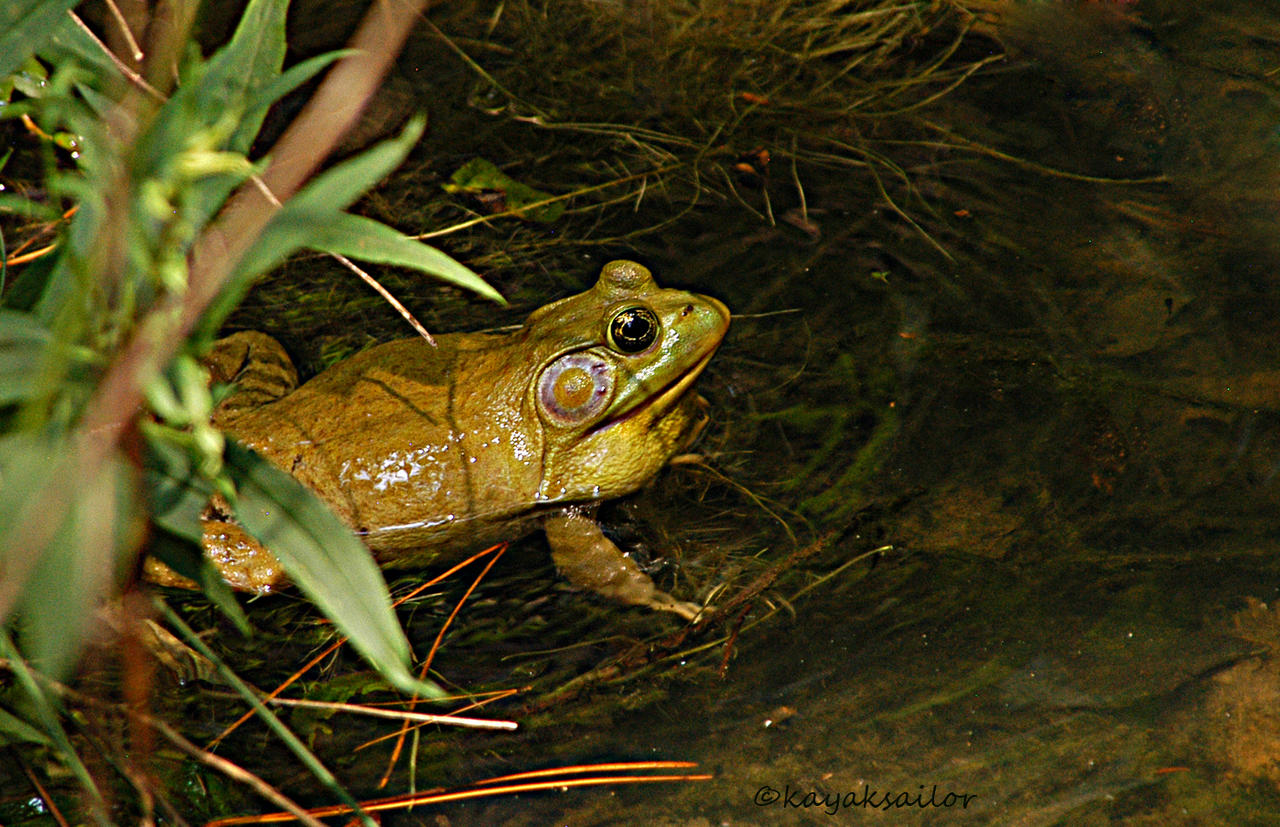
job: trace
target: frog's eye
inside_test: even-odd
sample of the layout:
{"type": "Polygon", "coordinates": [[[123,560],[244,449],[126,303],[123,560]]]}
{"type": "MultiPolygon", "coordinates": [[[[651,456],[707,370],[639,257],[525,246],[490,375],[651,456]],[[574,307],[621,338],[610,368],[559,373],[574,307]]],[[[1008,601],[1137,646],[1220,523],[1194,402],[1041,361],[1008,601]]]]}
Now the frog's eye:
{"type": "Polygon", "coordinates": [[[645,350],[655,341],[660,330],[659,320],[653,312],[646,307],[638,306],[619,311],[611,320],[608,329],[608,342],[618,352],[633,354],[645,350]]]}
{"type": "Polygon", "coordinates": [[[564,424],[572,424],[592,419],[611,402],[614,388],[613,370],[606,361],[588,353],[573,353],[556,360],[544,371],[539,381],[538,395],[541,406],[552,418],[564,424]]]}

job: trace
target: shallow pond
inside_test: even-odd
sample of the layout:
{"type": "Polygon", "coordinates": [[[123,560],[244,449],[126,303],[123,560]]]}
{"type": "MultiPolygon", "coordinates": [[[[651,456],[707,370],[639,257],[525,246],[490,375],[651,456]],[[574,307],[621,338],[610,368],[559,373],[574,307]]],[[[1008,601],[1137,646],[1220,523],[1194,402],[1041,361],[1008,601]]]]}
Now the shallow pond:
{"type": "MultiPolygon", "coordinates": [[[[482,712],[521,723],[517,733],[425,732],[413,744],[419,790],[543,768],[618,761],[689,761],[709,779],[576,788],[467,801],[384,815],[384,824],[928,824],[1273,823],[1280,815],[1280,668],[1270,655],[1280,638],[1277,498],[1280,493],[1280,242],[1274,205],[1280,178],[1280,5],[1114,2],[985,3],[968,59],[1009,52],[925,110],[937,140],[901,138],[900,181],[881,191],[863,167],[786,166],[784,146],[762,181],[746,177],[655,231],[629,236],[652,216],[609,216],[553,264],[537,256],[558,230],[518,236],[491,270],[515,306],[504,314],[415,297],[436,325],[503,324],[593,278],[601,263],[621,253],[648,262],[663,281],[721,297],[736,313],[729,337],[699,385],[714,410],[699,461],[673,466],[647,491],[606,511],[612,527],[676,594],[731,608],[711,626],[689,632],[675,620],[606,606],[557,580],[539,540],[516,545],[469,600],[434,663],[441,681],[460,690],[524,689],[482,712]]],[[[409,790],[407,758],[379,792],[391,742],[355,749],[397,726],[297,712],[292,722],[361,798],[409,790]]],[[[222,651],[262,687],[303,661],[317,635],[303,606],[251,604],[257,641],[221,640],[222,651]]],[[[460,144],[461,104],[442,104],[419,166],[374,199],[372,209],[394,213],[418,174],[431,185],[473,150],[460,144]]],[[[420,656],[473,576],[465,574],[401,612],[420,656]]],[[[351,655],[307,679],[308,696],[360,699],[370,680],[351,655]]],[[[235,704],[203,689],[184,698],[187,726],[209,737],[237,715],[235,704]]],[[[299,770],[255,770],[308,803],[328,800],[299,770]]],[[[328,359],[324,333],[275,330],[311,366],[328,359]]],[[[222,749],[240,759],[277,748],[260,729],[238,732],[222,749]]],[[[348,308],[333,312],[335,328],[366,317],[371,338],[384,338],[394,314],[348,308]]],[[[270,318],[286,294],[269,285],[242,310],[243,327],[270,318]]],[[[473,136],[490,154],[515,151],[511,119],[473,136]]],[[[412,79],[440,41],[427,35],[410,46],[400,68],[412,79]]],[[[219,621],[195,600],[186,614],[207,627],[219,621]]],[[[207,807],[255,805],[228,791],[207,807]]],[[[464,242],[441,242],[465,258],[464,242]]]]}

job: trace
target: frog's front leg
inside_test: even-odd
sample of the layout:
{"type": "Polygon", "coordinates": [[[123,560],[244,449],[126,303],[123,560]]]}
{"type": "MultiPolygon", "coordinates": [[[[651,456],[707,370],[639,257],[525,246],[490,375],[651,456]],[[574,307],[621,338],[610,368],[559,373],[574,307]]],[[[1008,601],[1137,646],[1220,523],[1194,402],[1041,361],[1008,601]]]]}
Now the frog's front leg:
{"type": "Polygon", "coordinates": [[[610,540],[606,537],[591,516],[592,509],[576,507],[543,518],[543,525],[557,569],[573,584],[619,602],[673,612],[691,621],[702,609],[695,603],[678,601],[668,594],[657,589],[650,578],[610,540]]]}

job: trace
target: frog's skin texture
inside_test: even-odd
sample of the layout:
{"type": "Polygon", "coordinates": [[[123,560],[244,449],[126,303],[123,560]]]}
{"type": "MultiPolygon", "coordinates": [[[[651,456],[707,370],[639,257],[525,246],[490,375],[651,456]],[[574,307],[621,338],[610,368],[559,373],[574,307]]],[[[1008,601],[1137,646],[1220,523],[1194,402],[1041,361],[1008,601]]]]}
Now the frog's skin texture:
{"type": "MultiPolygon", "coordinates": [[[[649,606],[692,618],[700,608],[662,593],[602,532],[591,517],[596,503],[635,492],[691,441],[702,424],[701,399],[690,389],[727,332],[730,312],[713,298],[657,286],[648,270],[632,261],[608,263],[593,289],[537,309],[519,330],[506,334],[451,334],[438,337],[436,347],[419,338],[388,342],[341,362],[289,393],[297,377],[281,347],[263,334],[235,334],[217,349],[233,363],[220,369],[244,388],[228,401],[215,420],[258,453],[311,488],[364,540],[380,564],[404,567],[433,563],[543,528],[559,570],[574,584],[623,603],[649,606]]],[[[205,548],[228,582],[239,589],[267,592],[285,583],[279,563],[246,533],[211,509],[204,531],[205,548]]],[[[177,583],[177,576],[153,563],[148,572],[160,582],[177,583]]]]}

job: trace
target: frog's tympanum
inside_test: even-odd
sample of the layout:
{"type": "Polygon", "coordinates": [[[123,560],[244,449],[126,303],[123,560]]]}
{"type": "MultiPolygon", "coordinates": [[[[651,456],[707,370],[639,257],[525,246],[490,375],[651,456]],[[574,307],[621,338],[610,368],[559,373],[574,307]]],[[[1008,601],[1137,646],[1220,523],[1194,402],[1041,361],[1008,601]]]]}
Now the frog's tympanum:
{"type": "MultiPolygon", "coordinates": [[[[716,299],[657,286],[646,267],[619,260],[605,266],[594,288],[538,309],[513,334],[443,334],[434,347],[421,337],[384,343],[336,365],[296,389],[292,365],[278,344],[262,334],[242,333],[223,341],[217,352],[235,364],[213,368],[242,385],[219,414],[218,423],[255,451],[311,488],[363,539],[381,565],[422,566],[542,527],[558,568],[572,583],[618,601],[694,616],[699,607],[664,594],[593,522],[595,504],[636,491],[692,440],[702,423],[701,400],[690,388],[726,334],[729,311],[716,299]],[[274,389],[247,386],[250,373],[278,379],[274,389]]],[[[278,562],[239,527],[211,510],[203,532],[206,550],[226,579],[237,588],[265,593],[285,582],[278,562]]],[[[161,582],[176,582],[176,575],[153,563],[148,571],[161,582]]]]}

